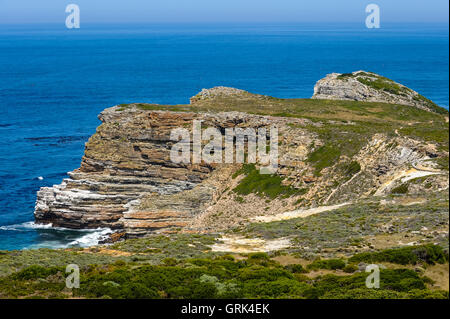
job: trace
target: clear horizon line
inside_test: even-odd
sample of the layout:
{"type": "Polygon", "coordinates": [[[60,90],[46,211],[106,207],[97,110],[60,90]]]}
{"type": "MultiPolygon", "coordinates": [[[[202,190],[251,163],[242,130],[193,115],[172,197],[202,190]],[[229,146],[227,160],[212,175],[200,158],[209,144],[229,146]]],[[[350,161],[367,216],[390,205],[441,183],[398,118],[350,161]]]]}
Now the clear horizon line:
{"type": "MultiPolygon", "coordinates": [[[[284,24],[311,24],[311,23],[328,25],[326,24],[360,24],[364,25],[364,21],[316,21],[245,21],[150,21],[125,21],[121,22],[113,21],[103,21],[97,22],[87,20],[82,23],[91,25],[98,24],[113,24],[117,25],[130,24],[128,25],[137,24],[211,24],[284,24]]],[[[444,24],[448,27],[449,21],[391,21],[383,21],[384,24],[419,24],[440,25],[444,24]]],[[[64,25],[64,22],[48,21],[37,21],[33,22],[0,22],[0,25],[29,25],[60,24],[64,25]]]]}

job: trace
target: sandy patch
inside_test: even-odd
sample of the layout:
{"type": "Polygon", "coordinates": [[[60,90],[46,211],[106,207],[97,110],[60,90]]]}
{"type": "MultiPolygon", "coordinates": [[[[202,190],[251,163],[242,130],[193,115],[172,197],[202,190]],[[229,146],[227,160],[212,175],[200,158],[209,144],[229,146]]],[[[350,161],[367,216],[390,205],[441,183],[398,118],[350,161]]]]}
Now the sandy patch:
{"type": "Polygon", "coordinates": [[[123,251],[110,249],[104,248],[100,248],[97,250],[93,251],[92,249],[88,248],[83,251],[83,252],[88,253],[95,253],[109,255],[115,257],[128,256],[132,255],[132,253],[123,251]]]}
{"type": "Polygon", "coordinates": [[[430,278],[436,282],[431,286],[432,289],[436,289],[449,290],[449,265],[448,263],[446,264],[438,264],[431,266],[426,267],[426,269],[424,273],[424,275],[430,278]]]}
{"type": "Polygon", "coordinates": [[[280,256],[277,256],[272,258],[272,260],[273,260],[284,266],[288,265],[299,264],[303,266],[305,266],[312,262],[311,261],[304,259],[297,258],[293,256],[289,255],[284,255],[280,256]]]}
{"type": "MultiPolygon", "coordinates": [[[[377,250],[389,249],[389,248],[401,246],[410,246],[418,244],[422,244],[423,239],[425,239],[425,236],[419,233],[404,232],[404,233],[381,234],[374,236],[368,236],[364,238],[366,242],[377,250]]],[[[384,227],[380,225],[381,229],[384,227]]]]}
{"type": "Polygon", "coordinates": [[[266,240],[259,238],[247,238],[239,236],[225,236],[220,239],[223,242],[217,243],[211,246],[212,251],[220,252],[241,253],[266,252],[278,250],[286,248],[290,246],[290,240],[286,238],[282,238],[271,240],[266,240]]]}
{"type": "Polygon", "coordinates": [[[280,214],[269,216],[258,216],[251,219],[252,221],[263,222],[269,222],[285,220],[296,218],[302,218],[316,214],[328,211],[337,209],[341,207],[349,205],[351,203],[347,202],[345,203],[328,206],[322,206],[314,208],[297,210],[286,212],[280,214]]]}

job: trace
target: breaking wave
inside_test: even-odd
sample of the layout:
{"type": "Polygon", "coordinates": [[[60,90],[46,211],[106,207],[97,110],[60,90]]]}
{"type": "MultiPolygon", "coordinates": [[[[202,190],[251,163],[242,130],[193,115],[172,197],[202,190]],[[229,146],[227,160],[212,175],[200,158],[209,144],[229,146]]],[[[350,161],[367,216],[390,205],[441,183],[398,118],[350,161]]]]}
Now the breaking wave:
{"type": "Polygon", "coordinates": [[[0,231],[29,232],[36,232],[37,236],[39,236],[39,243],[25,247],[25,249],[50,248],[88,247],[96,245],[101,241],[107,238],[112,232],[110,228],[84,229],[79,230],[77,229],[71,229],[59,227],[54,227],[50,224],[37,224],[33,221],[17,224],[0,226],[0,231]]]}

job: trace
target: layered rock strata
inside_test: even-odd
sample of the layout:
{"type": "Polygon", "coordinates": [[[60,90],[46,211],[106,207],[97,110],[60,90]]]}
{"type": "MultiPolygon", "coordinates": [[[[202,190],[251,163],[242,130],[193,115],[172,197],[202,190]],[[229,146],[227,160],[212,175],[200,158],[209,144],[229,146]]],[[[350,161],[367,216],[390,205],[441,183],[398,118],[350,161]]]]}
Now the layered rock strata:
{"type": "MultiPolygon", "coordinates": [[[[191,131],[193,120],[202,120],[202,128],[214,127],[222,131],[229,127],[256,128],[285,123],[287,119],[266,117],[237,112],[225,112],[216,114],[183,112],[147,111],[131,106],[126,111],[117,106],[104,110],[98,118],[103,122],[86,144],[80,168],[68,173],[69,177],[60,184],[52,187],[43,187],[38,191],[35,209],[36,223],[52,224],[57,227],[80,228],[92,228],[107,227],[126,230],[128,235],[140,235],[148,232],[167,231],[184,227],[193,217],[204,209],[206,204],[212,205],[215,194],[219,186],[209,181],[214,170],[225,165],[201,163],[197,164],[173,163],[170,158],[170,149],[175,142],[170,139],[172,129],[185,128],[191,131]]],[[[296,156],[287,154],[287,159],[297,161],[296,156]]]]}

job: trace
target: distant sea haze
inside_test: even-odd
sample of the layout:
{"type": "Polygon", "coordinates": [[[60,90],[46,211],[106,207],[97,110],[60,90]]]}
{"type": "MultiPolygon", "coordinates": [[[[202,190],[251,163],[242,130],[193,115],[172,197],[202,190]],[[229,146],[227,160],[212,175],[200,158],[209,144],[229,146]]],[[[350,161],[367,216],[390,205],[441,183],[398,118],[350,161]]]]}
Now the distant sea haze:
{"type": "Polygon", "coordinates": [[[308,98],[312,96],[315,82],[329,73],[363,70],[379,73],[413,89],[447,109],[449,104],[448,25],[440,24],[419,25],[385,24],[379,29],[366,29],[363,23],[331,25],[310,24],[246,25],[82,25],[80,29],[65,30],[64,25],[0,25],[0,203],[0,249],[18,249],[38,247],[90,246],[109,231],[104,229],[89,231],[72,231],[37,226],[32,223],[36,191],[41,187],[60,183],[68,171],[78,168],[83,154],[84,144],[99,124],[97,116],[103,109],[120,103],[145,102],[168,104],[182,104],[202,89],[220,85],[240,88],[251,92],[285,98],[308,98]]]}

